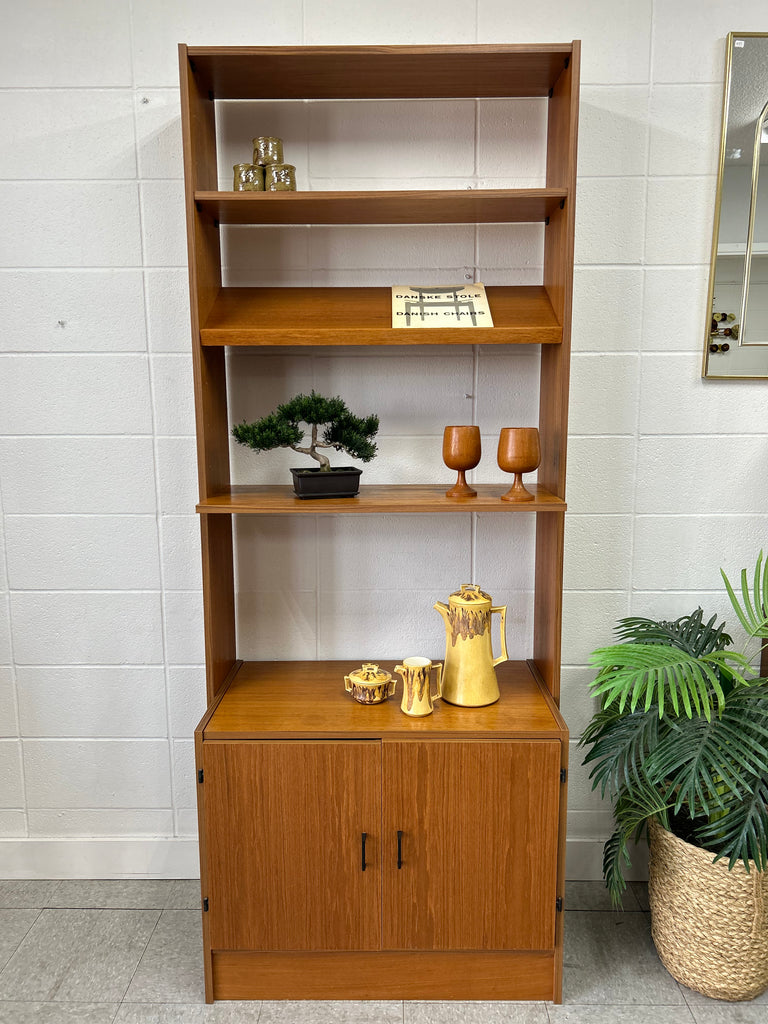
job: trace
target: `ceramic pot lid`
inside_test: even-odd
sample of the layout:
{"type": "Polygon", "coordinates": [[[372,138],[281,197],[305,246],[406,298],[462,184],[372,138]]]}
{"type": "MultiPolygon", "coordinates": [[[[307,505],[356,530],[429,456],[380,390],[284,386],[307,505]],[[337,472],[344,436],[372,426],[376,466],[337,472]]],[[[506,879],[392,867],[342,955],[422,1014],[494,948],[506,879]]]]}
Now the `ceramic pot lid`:
{"type": "Polygon", "coordinates": [[[384,670],[380,670],[378,665],[373,663],[363,663],[362,667],[350,673],[348,678],[355,683],[385,683],[391,681],[392,675],[384,670]]]}
{"type": "Polygon", "coordinates": [[[492,604],[492,599],[488,594],[482,591],[478,585],[466,584],[462,584],[460,590],[455,592],[450,595],[449,602],[453,605],[457,604],[476,608],[483,604],[492,604]]]}

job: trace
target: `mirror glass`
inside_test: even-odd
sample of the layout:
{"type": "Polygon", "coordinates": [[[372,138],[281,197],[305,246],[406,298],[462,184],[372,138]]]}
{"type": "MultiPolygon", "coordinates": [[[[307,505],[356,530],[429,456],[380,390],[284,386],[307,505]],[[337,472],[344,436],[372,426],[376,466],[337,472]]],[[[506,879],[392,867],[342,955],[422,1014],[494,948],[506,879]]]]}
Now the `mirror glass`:
{"type": "Polygon", "coordinates": [[[723,119],[704,352],[704,376],[709,378],[768,377],[768,34],[734,32],[728,35],[723,119]]]}

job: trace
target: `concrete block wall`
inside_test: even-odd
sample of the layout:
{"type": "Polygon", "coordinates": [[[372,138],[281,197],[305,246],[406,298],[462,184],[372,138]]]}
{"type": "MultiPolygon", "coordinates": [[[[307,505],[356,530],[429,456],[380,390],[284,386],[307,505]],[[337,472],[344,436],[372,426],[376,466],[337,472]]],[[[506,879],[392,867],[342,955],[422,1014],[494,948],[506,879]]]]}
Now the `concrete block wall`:
{"type": "MultiPolygon", "coordinates": [[[[596,0],[587,5],[547,0],[534,7],[516,0],[381,5],[319,0],[189,2],[28,0],[7,15],[0,44],[0,305],[0,877],[194,876],[197,862],[191,733],[204,705],[201,604],[176,45],[583,41],[582,91],[565,579],[563,709],[576,737],[590,716],[588,655],[627,613],[676,616],[697,607],[728,611],[717,569],[736,571],[766,545],[765,488],[768,453],[764,382],[707,382],[700,380],[726,33],[767,30],[762,1],[596,0]]],[[[382,517],[239,520],[237,526],[239,653],[263,657],[394,657],[442,649],[441,623],[431,604],[471,578],[508,606],[512,656],[529,653],[533,516],[466,516],[386,520],[382,517]],[[264,626],[265,589],[278,613],[264,626]]],[[[533,185],[541,180],[542,103],[468,103],[230,105],[220,112],[222,185],[229,165],[247,157],[252,134],[282,134],[302,188],[533,185]]],[[[381,415],[380,456],[364,470],[369,481],[448,480],[440,458],[442,426],[473,420],[481,425],[485,454],[477,478],[501,481],[493,454],[500,426],[535,421],[536,368],[532,353],[418,348],[403,351],[231,354],[232,419],[260,416],[281,397],[311,387],[343,394],[353,407],[381,415]]],[[[232,284],[379,284],[462,281],[541,280],[541,230],[491,227],[228,229],[223,237],[227,279],[232,284]]],[[[611,814],[591,791],[574,749],[570,786],[569,875],[596,878],[611,814]]],[[[240,481],[282,479],[295,456],[232,451],[233,473],[240,481]]]]}

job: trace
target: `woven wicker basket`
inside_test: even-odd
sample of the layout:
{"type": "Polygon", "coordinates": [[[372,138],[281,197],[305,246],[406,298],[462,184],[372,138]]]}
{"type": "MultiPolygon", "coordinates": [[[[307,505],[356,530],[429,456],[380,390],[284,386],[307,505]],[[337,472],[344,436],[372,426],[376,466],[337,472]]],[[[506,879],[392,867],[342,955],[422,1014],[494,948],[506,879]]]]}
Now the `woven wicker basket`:
{"type": "Polygon", "coordinates": [[[734,1001],[753,999],[768,987],[768,872],[758,872],[753,863],[749,874],[740,862],[729,872],[726,859],[713,864],[713,854],[683,841],[652,821],[650,827],[650,855],[649,892],[652,920],[652,936],[660,958],[671,975],[686,986],[712,998],[734,1001]]]}

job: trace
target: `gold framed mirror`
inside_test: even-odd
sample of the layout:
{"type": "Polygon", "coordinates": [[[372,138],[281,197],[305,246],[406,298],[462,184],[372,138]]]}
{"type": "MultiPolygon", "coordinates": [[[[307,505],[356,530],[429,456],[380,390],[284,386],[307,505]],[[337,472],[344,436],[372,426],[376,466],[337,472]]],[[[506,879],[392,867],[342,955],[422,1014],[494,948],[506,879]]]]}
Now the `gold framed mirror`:
{"type": "Polygon", "coordinates": [[[703,376],[710,379],[768,378],[768,33],[731,32],[727,37],[724,100],[704,349],[703,376]]]}

